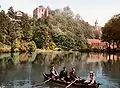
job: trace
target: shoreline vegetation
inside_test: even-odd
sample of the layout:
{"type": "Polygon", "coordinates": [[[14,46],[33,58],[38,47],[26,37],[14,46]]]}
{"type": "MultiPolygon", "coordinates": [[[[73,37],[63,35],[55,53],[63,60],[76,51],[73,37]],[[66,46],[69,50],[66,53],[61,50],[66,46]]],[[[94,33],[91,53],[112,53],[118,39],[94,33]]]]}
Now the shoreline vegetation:
{"type": "MultiPolygon", "coordinates": [[[[109,52],[107,53],[116,52],[120,52],[120,47],[119,49],[120,43],[120,30],[119,32],[120,24],[120,14],[114,16],[106,23],[104,27],[103,26],[99,32],[96,28],[96,23],[95,26],[90,25],[88,22],[84,21],[80,15],[78,14],[74,15],[73,11],[67,6],[62,9],[57,9],[53,10],[49,9],[49,14],[46,18],[46,16],[44,16],[38,19],[29,17],[28,15],[23,12],[22,11],[22,16],[18,16],[16,15],[16,11],[11,7],[9,8],[7,13],[3,10],[0,11],[0,53],[5,52],[33,52],[37,50],[38,51],[44,52],[59,51],[71,51],[90,52],[109,52]],[[103,42],[105,42],[106,46],[105,45],[106,49],[102,49],[92,48],[92,45],[89,44],[87,40],[88,39],[97,39],[103,42]]],[[[98,45],[100,44],[96,44],[94,45],[98,45]]]]}
{"type": "MultiPolygon", "coordinates": [[[[77,51],[81,52],[85,53],[83,52],[90,53],[88,52],[102,53],[120,53],[120,49],[87,49],[73,50],[65,50],[58,48],[57,48],[53,50],[41,49],[36,49],[33,51],[30,52],[37,52],[37,53],[42,52],[47,52],[60,51],[77,51]]],[[[0,53],[11,53],[11,47],[4,44],[0,43],[0,53]]],[[[17,48],[16,51],[13,52],[22,52],[20,51],[19,51],[17,48]]],[[[26,51],[22,51],[25,52],[29,52],[28,50],[26,51]]]]}

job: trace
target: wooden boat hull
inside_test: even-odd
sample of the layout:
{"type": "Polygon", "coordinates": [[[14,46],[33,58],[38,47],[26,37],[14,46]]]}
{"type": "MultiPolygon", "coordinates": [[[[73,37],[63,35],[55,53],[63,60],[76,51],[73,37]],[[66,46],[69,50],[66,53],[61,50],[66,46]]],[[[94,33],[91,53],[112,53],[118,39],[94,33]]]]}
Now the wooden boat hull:
{"type": "MultiPolygon", "coordinates": [[[[68,88],[99,88],[99,86],[100,85],[96,84],[90,86],[84,83],[78,82],[80,83],[74,83],[68,88]]],[[[50,81],[60,86],[65,87],[71,83],[67,83],[63,81],[57,80],[55,80],[51,79],[50,81]]],[[[46,80],[50,78],[49,75],[50,74],[44,74],[43,72],[44,79],[46,80]]]]}

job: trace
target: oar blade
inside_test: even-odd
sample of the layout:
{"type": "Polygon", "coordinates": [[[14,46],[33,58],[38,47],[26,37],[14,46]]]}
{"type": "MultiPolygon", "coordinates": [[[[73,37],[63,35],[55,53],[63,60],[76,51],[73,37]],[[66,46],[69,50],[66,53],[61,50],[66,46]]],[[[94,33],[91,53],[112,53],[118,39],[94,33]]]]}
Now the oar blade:
{"type": "Polygon", "coordinates": [[[78,79],[75,79],[75,80],[65,87],[65,88],[69,88],[72,84],[76,82],[78,79]]]}
{"type": "Polygon", "coordinates": [[[40,84],[37,84],[31,87],[34,88],[40,86],[41,86],[47,82],[51,80],[51,78],[49,78],[49,79],[45,81],[40,84]]]}
{"type": "Polygon", "coordinates": [[[34,88],[39,86],[43,86],[41,84],[37,84],[31,87],[34,88]]]}

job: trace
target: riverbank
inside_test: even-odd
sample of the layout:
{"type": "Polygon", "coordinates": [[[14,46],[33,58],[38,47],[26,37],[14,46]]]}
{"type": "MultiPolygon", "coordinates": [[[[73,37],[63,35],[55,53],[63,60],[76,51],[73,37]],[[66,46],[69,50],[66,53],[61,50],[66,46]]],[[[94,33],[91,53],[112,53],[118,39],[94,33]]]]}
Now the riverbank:
{"type": "Polygon", "coordinates": [[[82,49],[77,51],[82,52],[89,52],[102,53],[120,53],[120,49],[82,49]]]}
{"type": "MultiPolygon", "coordinates": [[[[37,49],[34,51],[38,53],[41,52],[46,52],[59,51],[77,51],[85,53],[87,52],[87,53],[91,52],[98,53],[120,53],[120,52],[119,48],[118,50],[114,50],[110,49],[112,50],[102,49],[88,49],[74,50],[49,50],[41,49],[37,49]]],[[[3,47],[1,48],[0,46],[0,53],[10,53],[11,51],[10,52],[11,48],[9,47],[3,47]]],[[[20,51],[16,51],[14,52],[18,52],[20,51]]],[[[26,52],[27,52],[27,51],[26,50],[26,52]]]]}
{"type": "MultiPolygon", "coordinates": [[[[86,52],[90,52],[103,53],[119,53],[120,51],[120,49],[87,49],[73,50],[65,50],[58,48],[57,48],[53,50],[40,49],[36,49],[35,52],[39,53],[40,52],[46,52],[59,51],[73,51],[86,52]]],[[[11,52],[11,47],[0,42],[0,53],[7,53],[11,52]]],[[[18,50],[14,52],[20,52],[18,50]]],[[[25,52],[26,52],[26,51],[25,50],[25,52]]]]}

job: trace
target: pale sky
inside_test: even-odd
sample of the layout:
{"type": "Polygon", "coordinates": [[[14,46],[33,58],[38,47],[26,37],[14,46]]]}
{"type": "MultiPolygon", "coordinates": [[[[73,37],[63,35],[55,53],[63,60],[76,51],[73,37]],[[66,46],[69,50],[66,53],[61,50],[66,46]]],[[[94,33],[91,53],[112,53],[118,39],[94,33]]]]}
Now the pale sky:
{"type": "Polygon", "coordinates": [[[15,11],[20,10],[24,12],[32,15],[34,9],[39,6],[41,5],[46,6],[44,7],[50,6],[51,9],[57,9],[62,8],[66,6],[69,6],[74,13],[76,14],[76,13],[80,14],[80,15],[85,21],[91,23],[89,24],[94,25],[95,20],[98,20],[98,22],[100,26],[104,26],[105,23],[114,15],[120,13],[120,0],[0,0],[0,4],[1,6],[0,10],[2,9],[6,11],[7,11],[7,10],[10,6],[14,6],[13,7],[15,11]]]}

